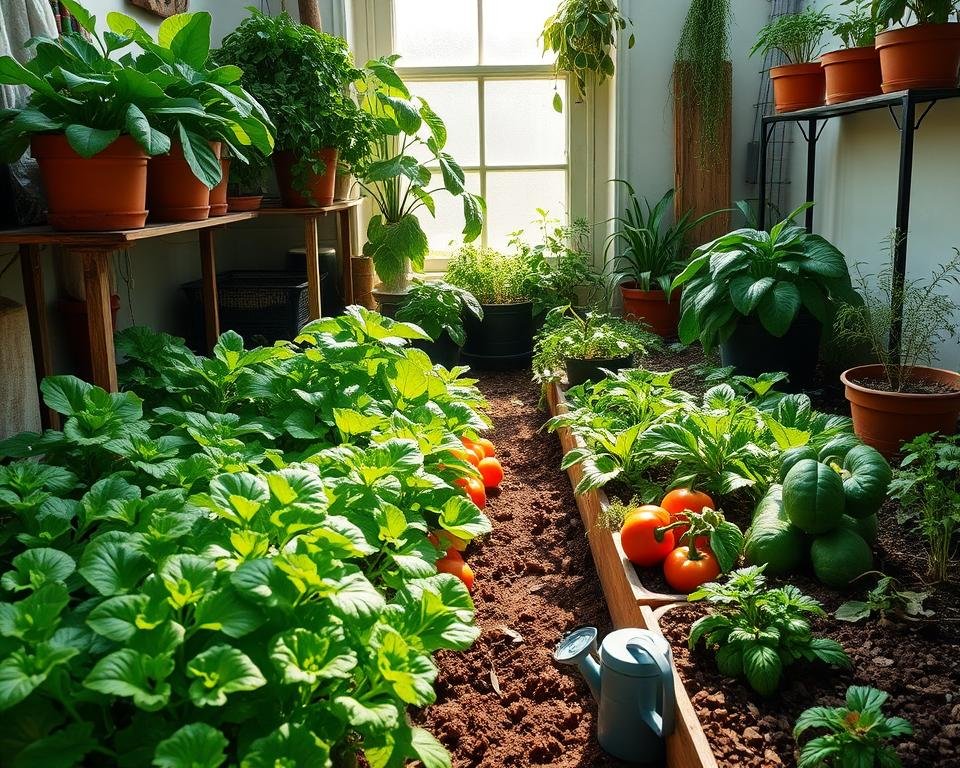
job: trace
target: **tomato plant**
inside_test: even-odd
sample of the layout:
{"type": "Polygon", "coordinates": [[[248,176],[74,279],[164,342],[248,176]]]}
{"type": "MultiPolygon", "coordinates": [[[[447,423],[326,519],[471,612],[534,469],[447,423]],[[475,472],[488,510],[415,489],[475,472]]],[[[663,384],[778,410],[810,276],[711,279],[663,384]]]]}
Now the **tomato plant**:
{"type": "Polygon", "coordinates": [[[631,562],[642,567],[651,567],[660,563],[674,548],[674,531],[666,530],[659,540],[655,533],[670,523],[669,513],[661,507],[653,505],[644,505],[628,512],[625,518],[620,532],[622,549],[631,562]]]}
{"type": "Polygon", "coordinates": [[[458,484],[462,487],[467,495],[479,509],[484,509],[486,504],[486,494],[483,481],[474,477],[470,477],[457,480],[458,484]]]}
{"type": "Polygon", "coordinates": [[[722,572],[715,556],[708,551],[702,550],[692,546],[680,546],[668,554],[663,565],[665,578],[670,587],[678,592],[689,593],[706,583],[715,580],[722,572]]]}
{"type": "MultiPolygon", "coordinates": [[[[685,512],[700,512],[705,508],[714,509],[715,505],[712,498],[705,493],[685,488],[679,488],[669,491],[659,504],[670,514],[672,523],[682,519],[681,515],[685,512]]],[[[687,526],[680,526],[674,530],[675,540],[679,542],[686,531],[687,526]]]]}
{"type": "Polygon", "coordinates": [[[484,483],[485,488],[489,489],[498,488],[504,477],[504,471],[498,459],[491,457],[486,457],[480,461],[478,468],[484,483]]]}

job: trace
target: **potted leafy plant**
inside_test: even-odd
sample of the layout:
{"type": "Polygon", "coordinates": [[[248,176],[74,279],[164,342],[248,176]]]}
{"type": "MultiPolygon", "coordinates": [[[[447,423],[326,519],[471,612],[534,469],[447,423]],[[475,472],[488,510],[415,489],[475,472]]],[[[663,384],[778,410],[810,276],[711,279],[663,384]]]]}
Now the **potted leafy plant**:
{"type": "Polygon", "coordinates": [[[405,301],[398,311],[396,318],[401,321],[416,324],[430,336],[431,341],[415,341],[414,345],[427,353],[432,362],[451,368],[459,364],[461,349],[465,342],[466,334],[463,321],[465,313],[478,321],[483,320],[483,310],[475,297],[468,291],[443,281],[427,282],[418,280],[413,283],[405,301]]]}
{"type": "Polygon", "coordinates": [[[616,372],[633,366],[635,356],[643,354],[659,345],[659,340],[640,325],[605,313],[593,312],[579,313],[570,306],[552,308],[548,314],[543,328],[536,338],[533,360],[534,375],[537,381],[544,382],[555,380],[565,371],[568,384],[574,386],[588,381],[595,382],[605,377],[604,371],[616,372]]]}
{"type": "Polygon", "coordinates": [[[761,29],[757,41],[750,52],[751,56],[758,53],[765,55],[773,50],[782,54],[787,63],[772,68],[769,73],[773,86],[776,112],[787,112],[823,105],[825,95],[825,82],[822,68],[816,60],[822,49],[822,36],[835,25],[832,17],[823,10],[808,8],[803,11],[778,17],[761,29]]]}
{"type": "Polygon", "coordinates": [[[821,58],[821,64],[825,78],[825,103],[834,104],[881,94],[881,78],[879,54],[875,46],[877,23],[872,14],[869,0],[844,0],[842,5],[850,7],[834,24],[833,33],[842,41],[843,47],[838,50],[824,53],[821,58]]]}
{"type": "Polygon", "coordinates": [[[879,49],[883,92],[889,92],[917,88],[953,88],[957,86],[960,63],[960,23],[954,20],[960,4],[957,0],[872,0],[873,15],[880,26],[889,27],[900,24],[902,28],[888,29],[877,35],[875,48],[879,49]]]}
{"type": "Polygon", "coordinates": [[[259,153],[251,153],[247,163],[232,163],[229,168],[229,175],[227,193],[228,210],[237,212],[258,210],[261,206],[264,194],[264,176],[267,166],[267,158],[259,153]]]}
{"type": "MultiPolygon", "coordinates": [[[[960,304],[944,290],[951,284],[960,286],[960,251],[952,259],[936,269],[928,280],[912,279],[899,284],[889,265],[877,275],[863,275],[857,266],[858,284],[864,298],[862,302],[840,306],[836,315],[835,334],[839,343],[848,346],[866,344],[879,363],[851,368],[841,374],[846,397],[850,401],[855,433],[864,441],[889,456],[897,452],[903,442],[925,432],[955,433],[960,412],[960,373],[930,367],[939,345],[957,334],[956,327],[960,304]],[[898,349],[890,344],[894,316],[893,306],[903,306],[898,349]]],[[[895,238],[891,238],[891,264],[895,238]]]]}
{"type": "Polygon", "coordinates": [[[286,12],[273,17],[251,9],[251,15],[223,40],[216,60],[223,65],[236,65],[244,70],[243,85],[260,101],[277,124],[277,150],[274,154],[274,164],[283,205],[290,207],[326,206],[333,202],[339,151],[351,151],[370,142],[373,127],[371,118],[362,111],[351,96],[350,86],[362,77],[362,72],[355,67],[346,43],[343,39],[294,22],[286,12]]]}
{"type": "MultiPolygon", "coordinates": [[[[562,0],[556,12],[545,21],[541,37],[544,53],[555,52],[557,56],[555,67],[557,72],[566,72],[572,75],[577,96],[580,101],[585,97],[588,83],[593,80],[600,84],[614,75],[615,67],[612,50],[616,45],[619,33],[631,22],[621,14],[615,0],[562,0]]],[[[554,110],[562,112],[562,98],[556,90],[553,99],[554,110]]],[[[628,48],[632,48],[636,38],[631,34],[628,41],[628,48]]]]}
{"type": "Polygon", "coordinates": [[[465,225],[463,231],[464,242],[470,243],[481,234],[486,206],[482,198],[466,191],[464,173],[454,158],[445,151],[447,130],[442,120],[423,99],[412,95],[394,68],[397,56],[393,55],[366,63],[366,79],[358,84],[363,110],[371,116],[376,127],[369,153],[353,167],[361,187],[372,200],[378,212],[369,221],[362,255],[371,257],[382,283],[381,292],[389,294],[403,294],[407,290],[409,270],[422,271],[430,247],[416,215],[421,209],[435,216],[435,193],[444,191],[462,200],[465,225]],[[427,166],[440,166],[442,179],[436,188],[431,188],[432,173],[427,166]]]}
{"type": "Polygon", "coordinates": [[[821,325],[831,325],[837,304],[856,301],[844,255],[822,236],[810,234],[792,220],[813,204],[807,202],[767,232],[749,228],[738,229],[696,249],[688,266],[673,280],[672,290],[683,287],[679,336],[685,345],[699,338],[707,352],[719,346],[722,364],[733,366],[738,374],[756,376],[767,371],[787,371],[793,386],[804,386],[810,382],[818,359],[821,325]]]}
{"type": "Polygon", "coordinates": [[[680,311],[678,297],[671,289],[671,283],[687,264],[686,240],[690,232],[701,223],[716,214],[706,214],[694,220],[688,211],[672,224],[666,223],[674,198],[674,190],[670,190],[652,207],[646,199],[640,199],[628,181],[617,179],[627,189],[628,199],[624,213],[614,219],[617,227],[608,239],[606,248],[620,246],[612,261],[614,272],[611,280],[620,286],[625,316],[648,324],[655,333],[662,336],[676,336],[680,311]]]}
{"type": "Polygon", "coordinates": [[[448,282],[469,292],[476,297],[483,310],[482,321],[467,315],[465,322],[467,336],[462,355],[465,362],[475,367],[499,369],[519,368],[528,365],[533,353],[533,302],[528,291],[530,283],[530,263],[520,255],[507,255],[491,249],[469,245],[461,248],[448,265],[446,276],[448,282]]]}

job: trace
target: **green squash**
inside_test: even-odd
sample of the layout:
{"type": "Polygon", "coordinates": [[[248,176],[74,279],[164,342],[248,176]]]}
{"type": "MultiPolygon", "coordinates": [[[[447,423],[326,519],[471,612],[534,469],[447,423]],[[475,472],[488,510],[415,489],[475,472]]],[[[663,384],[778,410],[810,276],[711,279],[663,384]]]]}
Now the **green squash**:
{"type": "Polygon", "coordinates": [[[842,462],[849,451],[853,448],[863,444],[857,436],[851,433],[846,433],[834,437],[821,448],[818,456],[818,460],[828,464],[830,460],[838,462],[842,462]]]}
{"type": "Polygon", "coordinates": [[[845,499],[845,513],[859,519],[868,517],[877,513],[885,499],[892,475],[889,463],[876,449],[866,445],[858,445],[850,450],[845,456],[841,473],[845,499]]]}
{"type": "Polygon", "coordinates": [[[779,479],[782,483],[791,468],[801,460],[808,459],[817,460],[818,456],[816,451],[811,445],[805,445],[792,448],[783,453],[781,463],[779,479]]]}
{"type": "Polygon", "coordinates": [[[754,512],[752,524],[745,535],[744,554],[747,562],[754,565],[767,564],[766,573],[773,575],[786,575],[795,571],[801,566],[807,551],[807,541],[805,535],[787,519],[782,502],[782,486],[776,484],[771,487],[758,504],[754,512]]]}
{"type": "Polygon", "coordinates": [[[836,589],[843,589],[849,587],[852,581],[863,573],[873,570],[874,564],[871,548],[863,538],[847,526],[840,526],[835,530],[814,539],[811,545],[810,555],[815,575],[824,585],[836,589]]]}
{"type": "Polygon", "coordinates": [[[860,535],[869,545],[874,546],[878,538],[878,519],[876,515],[872,515],[858,519],[845,514],[840,525],[846,526],[860,535]]]}
{"type": "Polygon", "coordinates": [[[823,534],[834,529],[840,524],[844,511],[845,502],[843,484],[839,474],[831,467],[811,459],[803,459],[791,468],[783,482],[783,506],[788,519],[796,526],[806,533],[813,535],[823,534]]]}

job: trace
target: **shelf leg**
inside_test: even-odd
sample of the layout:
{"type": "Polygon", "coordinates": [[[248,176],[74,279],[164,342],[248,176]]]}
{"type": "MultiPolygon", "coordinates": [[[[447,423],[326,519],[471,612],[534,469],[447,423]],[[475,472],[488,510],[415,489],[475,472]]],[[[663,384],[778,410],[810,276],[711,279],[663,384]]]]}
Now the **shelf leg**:
{"type": "MultiPolygon", "coordinates": [[[[807,147],[806,197],[806,202],[815,202],[815,195],[816,158],[817,140],[817,133],[818,121],[811,118],[808,122],[807,147]]],[[[809,207],[805,213],[806,218],[805,223],[807,232],[812,234],[814,219],[814,207],[809,207]]]]}
{"type": "MultiPolygon", "coordinates": [[[[19,248],[24,294],[32,345],[36,377],[38,388],[44,378],[52,374],[52,368],[46,310],[46,304],[40,252],[38,245],[21,245],[19,248]]],[[[60,429],[60,415],[46,406],[38,389],[41,423],[44,429],[60,429]]]]}
{"type": "Polygon", "coordinates": [[[905,282],[913,163],[914,135],[916,118],[916,105],[908,93],[903,99],[900,130],[901,136],[898,190],[892,283],[892,318],[890,336],[891,360],[899,360],[903,320],[903,287],[905,282]]]}
{"type": "Polygon", "coordinates": [[[112,315],[110,300],[110,263],[108,250],[78,250],[73,252],[82,258],[88,326],[88,338],[92,368],[93,383],[110,392],[118,392],[118,383],[115,356],[112,315]]]}
{"type": "Polygon", "coordinates": [[[304,217],[305,223],[305,253],[310,313],[310,320],[318,320],[321,316],[321,304],[317,220],[316,216],[308,215],[304,217]]]}
{"type": "Polygon", "coordinates": [[[769,133],[769,127],[766,121],[761,120],[761,131],[758,166],[758,227],[760,231],[765,230],[766,226],[767,192],[767,156],[769,133]]]}
{"type": "Polygon", "coordinates": [[[220,329],[216,265],[213,229],[200,229],[199,234],[199,243],[201,262],[205,333],[207,351],[211,355],[220,335],[220,329]]]}
{"type": "Polygon", "coordinates": [[[339,249],[340,262],[342,270],[342,294],[345,307],[354,304],[354,298],[352,278],[352,257],[353,253],[352,222],[352,208],[338,212],[339,249]]]}

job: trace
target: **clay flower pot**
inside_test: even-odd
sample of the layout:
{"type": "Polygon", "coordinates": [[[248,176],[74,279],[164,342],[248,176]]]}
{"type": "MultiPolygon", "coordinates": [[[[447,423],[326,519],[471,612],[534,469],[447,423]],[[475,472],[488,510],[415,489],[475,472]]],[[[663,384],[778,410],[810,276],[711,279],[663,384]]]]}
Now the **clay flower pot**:
{"type": "Polygon", "coordinates": [[[226,214],[229,208],[227,198],[227,189],[229,177],[229,172],[231,161],[231,157],[221,157],[220,162],[222,174],[222,178],[220,183],[210,190],[210,216],[221,216],[226,214]]]}
{"type": "Polygon", "coordinates": [[[916,379],[942,385],[955,391],[932,394],[921,394],[894,392],[873,389],[859,382],[885,378],[882,365],[867,365],[846,370],[841,375],[846,398],[850,402],[855,434],[864,442],[874,447],[888,457],[898,452],[902,443],[924,433],[933,432],[949,435],[955,434],[960,413],[960,374],[947,370],[923,367],[914,368],[911,375],[916,379]]]}
{"type": "Polygon", "coordinates": [[[324,148],[315,155],[325,162],[325,170],[323,174],[318,174],[308,171],[304,179],[296,179],[293,167],[298,158],[294,152],[287,150],[274,151],[273,159],[279,190],[284,207],[293,208],[324,207],[333,204],[334,196],[338,153],[336,149],[324,148]],[[312,200],[301,191],[304,187],[309,191],[312,200]]]}
{"type": "Polygon", "coordinates": [[[825,77],[826,93],[825,104],[835,104],[881,94],[881,74],[879,53],[875,47],[860,47],[839,50],[823,54],[821,64],[825,77]]]}
{"type": "Polygon", "coordinates": [[[769,74],[773,84],[775,107],[777,113],[789,112],[823,105],[825,94],[825,82],[823,70],[819,62],[811,63],[789,64],[771,68],[769,74]]]}
{"type": "Polygon", "coordinates": [[[960,63],[960,21],[941,24],[924,24],[886,31],[876,37],[876,47],[880,54],[882,77],[882,89],[884,93],[917,88],[953,88],[957,86],[960,63]]]}
{"type": "Polygon", "coordinates": [[[47,220],[57,230],[105,231],[143,228],[147,218],[146,200],[148,155],[130,136],[122,135],[102,151],[90,158],[83,158],[74,151],[63,134],[38,134],[31,139],[32,156],[38,161],[48,206],[47,220]]]}
{"type": "MultiPolygon", "coordinates": [[[[147,191],[147,197],[151,220],[169,222],[206,220],[209,216],[211,205],[211,190],[194,175],[183,154],[182,145],[178,142],[174,142],[169,153],[151,158],[149,168],[147,191]]],[[[211,141],[210,146],[219,160],[222,143],[211,141]]]]}
{"type": "Polygon", "coordinates": [[[262,204],[263,198],[263,194],[258,195],[227,196],[228,210],[231,212],[243,212],[259,210],[262,204]]]}
{"type": "Polygon", "coordinates": [[[649,326],[654,333],[666,337],[673,337],[677,335],[680,312],[680,291],[673,292],[669,303],[665,293],[660,290],[647,291],[636,288],[636,281],[628,281],[620,285],[625,319],[643,322],[649,326]]]}

